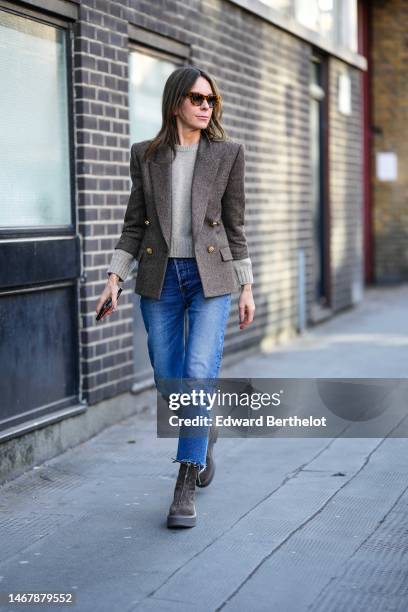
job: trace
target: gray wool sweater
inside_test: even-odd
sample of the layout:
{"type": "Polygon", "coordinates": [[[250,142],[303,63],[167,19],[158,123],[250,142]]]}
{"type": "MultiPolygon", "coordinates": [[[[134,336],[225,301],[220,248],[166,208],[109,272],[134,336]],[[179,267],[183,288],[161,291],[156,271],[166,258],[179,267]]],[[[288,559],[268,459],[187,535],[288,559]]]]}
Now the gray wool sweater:
{"type": "MultiPolygon", "coordinates": [[[[176,145],[176,157],[172,162],[172,230],[169,257],[195,257],[193,248],[192,235],[191,204],[191,190],[194,167],[199,143],[189,145],[176,145]]],[[[120,249],[115,249],[107,273],[116,273],[123,282],[138,263],[132,254],[120,249]]],[[[253,283],[252,264],[249,257],[244,259],[232,261],[238,285],[253,283]]]]}

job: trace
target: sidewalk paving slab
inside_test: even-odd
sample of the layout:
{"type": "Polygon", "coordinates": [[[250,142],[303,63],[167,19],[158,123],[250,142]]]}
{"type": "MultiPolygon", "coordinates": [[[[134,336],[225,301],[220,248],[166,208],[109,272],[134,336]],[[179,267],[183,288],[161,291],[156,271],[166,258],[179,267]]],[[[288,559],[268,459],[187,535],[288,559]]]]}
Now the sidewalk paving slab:
{"type": "MultiPolygon", "coordinates": [[[[165,519],[172,497],[178,465],[170,459],[175,456],[177,439],[157,439],[154,406],[151,411],[126,420],[0,487],[0,591],[75,592],[79,601],[71,608],[79,612],[202,611],[229,610],[233,611],[320,612],[395,610],[405,612],[408,608],[408,530],[405,526],[408,506],[407,445],[406,438],[219,438],[216,445],[217,473],[211,487],[196,490],[198,521],[194,529],[168,530],[165,519]]],[[[364,304],[312,329],[294,341],[222,371],[220,376],[237,377],[405,377],[408,349],[407,286],[366,291],[364,304]]],[[[62,610],[62,606],[24,605],[23,610],[62,610]]],[[[10,604],[0,610],[15,610],[10,604]]]]}

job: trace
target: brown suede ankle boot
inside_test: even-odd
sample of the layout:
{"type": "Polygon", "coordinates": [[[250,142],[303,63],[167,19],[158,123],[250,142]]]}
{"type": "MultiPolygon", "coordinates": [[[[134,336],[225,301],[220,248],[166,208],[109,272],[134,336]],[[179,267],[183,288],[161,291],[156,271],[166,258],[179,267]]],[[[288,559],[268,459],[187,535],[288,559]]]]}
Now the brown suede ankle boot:
{"type": "Polygon", "coordinates": [[[199,467],[191,463],[182,463],[180,465],[179,472],[175,487],[174,496],[167,518],[167,527],[192,527],[196,525],[196,511],[194,502],[196,481],[199,467]]]}
{"type": "Polygon", "coordinates": [[[209,485],[212,481],[214,477],[215,471],[215,463],[213,455],[213,447],[218,437],[218,428],[214,425],[212,425],[209,432],[209,437],[206,458],[206,467],[202,471],[198,473],[196,484],[199,487],[205,487],[209,485]]]}

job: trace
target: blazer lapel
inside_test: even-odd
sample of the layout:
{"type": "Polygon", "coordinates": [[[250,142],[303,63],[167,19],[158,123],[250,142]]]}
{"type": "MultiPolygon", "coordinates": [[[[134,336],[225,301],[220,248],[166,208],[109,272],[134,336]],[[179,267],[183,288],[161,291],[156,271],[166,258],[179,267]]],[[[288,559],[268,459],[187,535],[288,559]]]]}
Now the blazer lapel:
{"type": "Polygon", "coordinates": [[[203,224],[206,212],[208,201],[215,183],[215,179],[220,161],[219,154],[217,157],[214,152],[214,147],[205,132],[202,132],[197,153],[192,182],[192,232],[194,241],[197,238],[203,224]]]}
{"type": "Polygon", "coordinates": [[[155,159],[150,161],[150,169],[151,183],[153,195],[153,202],[156,208],[157,213],[163,236],[169,249],[170,248],[171,226],[171,151],[170,147],[164,145],[160,145],[154,155],[155,159]]]}
{"type": "MultiPolygon", "coordinates": [[[[200,139],[193,173],[191,195],[192,219],[192,229],[193,239],[196,239],[201,229],[204,219],[208,202],[214,182],[220,160],[219,156],[214,156],[212,144],[206,133],[202,131],[200,139]]],[[[150,169],[154,201],[163,235],[169,250],[171,239],[171,164],[172,158],[170,146],[160,145],[150,163],[150,169]]]]}

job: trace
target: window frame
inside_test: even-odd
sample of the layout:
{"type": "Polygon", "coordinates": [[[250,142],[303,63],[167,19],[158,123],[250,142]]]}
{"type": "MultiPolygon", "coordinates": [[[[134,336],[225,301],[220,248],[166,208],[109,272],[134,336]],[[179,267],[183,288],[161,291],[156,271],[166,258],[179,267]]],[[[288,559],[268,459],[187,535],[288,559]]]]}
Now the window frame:
{"type": "Polygon", "coordinates": [[[344,47],[339,47],[335,44],[332,44],[316,32],[300,24],[293,16],[289,16],[259,0],[229,0],[235,5],[251,13],[281,29],[303,40],[312,46],[329,54],[360,70],[367,71],[367,59],[357,51],[356,52],[344,47]]]}

